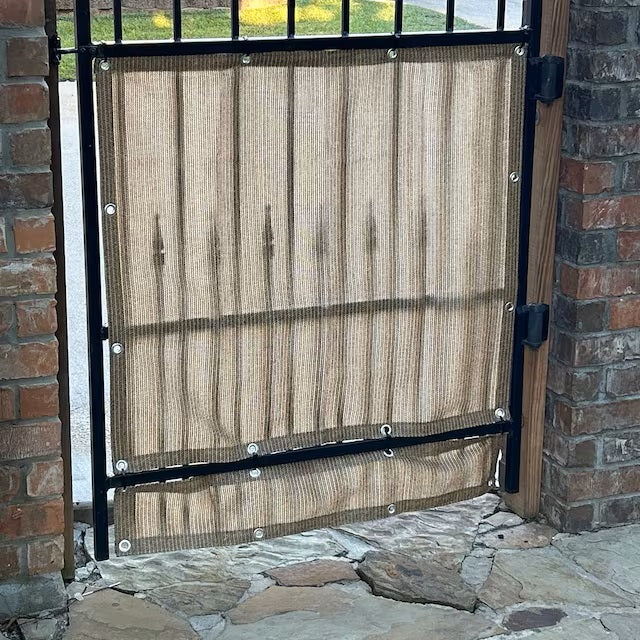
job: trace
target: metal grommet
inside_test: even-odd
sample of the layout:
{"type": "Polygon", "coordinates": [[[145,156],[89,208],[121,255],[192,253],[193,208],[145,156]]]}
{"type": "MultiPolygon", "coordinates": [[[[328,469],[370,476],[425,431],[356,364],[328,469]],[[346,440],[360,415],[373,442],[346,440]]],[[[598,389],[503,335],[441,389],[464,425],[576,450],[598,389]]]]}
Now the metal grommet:
{"type": "Polygon", "coordinates": [[[261,474],[261,470],[257,468],[256,468],[249,470],[249,474],[251,478],[259,478],[261,474]]]}
{"type": "Polygon", "coordinates": [[[383,451],[383,455],[390,458],[394,456],[394,451],[391,449],[387,449],[383,451]]]}
{"type": "Polygon", "coordinates": [[[109,61],[105,59],[100,62],[100,69],[104,71],[108,71],[110,68],[110,63],[109,61]]]}
{"type": "Polygon", "coordinates": [[[393,514],[396,512],[396,505],[392,503],[393,504],[389,504],[387,508],[388,513],[392,515],[393,514]]]}
{"type": "Polygon", "coordinates": [[[516,183],[520,181],[520,175],[519,173],[514,171],[510,173],[509,178],[512,181],[510,182],[516,183]]]}
{"type": "Polygon", "coordinates": [[[126,460],[118,460],[115,464],[115,468],[118,472],[123,473],[125,473],[128,469],[128,464],[126,460]]]}
{"type": "Polygon", "coordinates": [[[256,528],[253,533],[254,537],[254,539],[259,540],[263,539],[265,534],[264,535],[264,530],[261,528],[256,528]]]}
{"type": "Polygon", "coordinates": [[[114,215],[116,212],[117,208],[115,204],[113,203],[109,203],[104,206],[104,213],[108,215],[114,215]]]}
{"type": "Polygon", "coordinates": [[[113,343],[111,347],[112,352],[117,355],[122,353],[124,349],[123,345],[120,343],[113,343]]]}
{"type": "Polygon", "coordinates": [[[257,454],[259,450],[259,446],[255,443],[251,443],[247,446],[247,450],[250,455],[255,455],[257,454]]]}
{"type": "Polygon", "coordinates": [[[381,434],[385,436],[390,436],[392,431],[391,425],[387,424],[383,424],[380,429],[381,434]]]}
{"type": "Polygon", "coordinates": [[[497,408],[494,413],[495,416],[498,420],[503,421],[506,417],[506,413],[504,409],[502,408],[497,408]]]}
{"type": "Polygon", "coordinates": [[[505,305],[505,310],[510,313],[514,311],[515,309],[515,305],[511,302],[507,302],[505,305]]]}
{"type": "Polygon", "coordinates": [[[515,47],[514,51],[515,55],[519,56],[523,56],[525,53],[525,47],[521,45],[519,45],[515,47]]]}
{"type": "Polygon", "coordinates": [[[251,60],[251,59],[250,55],[244,54],[241,59],[242,63],[242,64],[246,65],[250,64],[251,60]]]}
{"type": "Polygon", "coordinates": [[[119,542],[119,543],[118,547],[121,552],[126,553],[130,551],[131,549],[131,544],[129,540],[125,539],[124,539],[119,542]]]}
{"type": "Polygon", "coordinates": [[[389,49],[387,52],[387,57],[392,60],[397,58],[398,54],[397,50],[395,49],[389,49]]]}

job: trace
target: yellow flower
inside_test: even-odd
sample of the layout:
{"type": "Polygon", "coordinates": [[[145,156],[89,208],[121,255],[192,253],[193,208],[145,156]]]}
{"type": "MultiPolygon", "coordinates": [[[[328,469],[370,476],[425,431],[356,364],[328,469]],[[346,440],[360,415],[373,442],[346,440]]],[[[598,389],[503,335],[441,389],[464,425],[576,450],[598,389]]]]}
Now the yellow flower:
{"type": "Polygon", "coordinates": [[[157,28],[169,28],[172,26],[172,22],[167,15],[161,12],[156,12],[152,17],[152,24],[157,28]]]}

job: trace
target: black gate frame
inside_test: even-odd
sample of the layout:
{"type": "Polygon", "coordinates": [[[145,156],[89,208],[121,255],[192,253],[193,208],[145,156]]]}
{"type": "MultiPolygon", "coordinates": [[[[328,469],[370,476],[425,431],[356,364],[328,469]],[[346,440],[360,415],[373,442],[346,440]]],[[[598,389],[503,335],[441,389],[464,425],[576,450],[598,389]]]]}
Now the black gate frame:
{"type": "Polygon", "coordinates": [[[493,31],[454,30],[455,0],[446,0],[446,30],[442,32],[403,33],[403,0],[395,0],[394,34],[350,35],[350,0],[341,0],[341,36],[295,36],[295,0],[287,0],[287,34],[281,37],[241,38],[239,31],[239,0],[231,0],[231,37],[226,39],[182,40],[182,0],[173,0],[173,40],[167,41],[125,42],[122,36],[122,0],[113,0],[114,42],[93,43],[91,36],[90,0],[75,0],[76,48],[62,50],[58,39],[54,46],[54,59],[63,54],[76,54],[80,134],[86,276],[94,535],[96,560],[109,558],[107,493],[109,489],[207,475],[435,442],[496,434],[507,434],[503,480],[506,493],[518,493],[519,486],[523,391],[524,347],[537,348],[547,337],[548,305],[527,304],[527,273],[534,146],[537,100],[549,103],[562,93],[563,62],[561,58],[539,57],[543,0],[525,0],[525,25],[519,30],[505,30],[506,0],[497,0],[496,27],[493,31]],[[514,340],[510,402],[510,421],[496,414],[496,423],[420,437],[386,437],[314,447],[251,457],[227,463],[204,463],[113,475],[106,473],[105,384],[103,362],[103,344],[108,338],[108,328],[103,325],[102,302],[102,266],[93,77],[93,61],[121,57],[184,55],[225,53],[250,54],[255,52],[350,49],[394,49],[410,47],[453,46],[505,43],[522,48],[527,57],[522,163],[520,175],[521,191],[518,267],[518,287],[514,317],[514,340]]]}

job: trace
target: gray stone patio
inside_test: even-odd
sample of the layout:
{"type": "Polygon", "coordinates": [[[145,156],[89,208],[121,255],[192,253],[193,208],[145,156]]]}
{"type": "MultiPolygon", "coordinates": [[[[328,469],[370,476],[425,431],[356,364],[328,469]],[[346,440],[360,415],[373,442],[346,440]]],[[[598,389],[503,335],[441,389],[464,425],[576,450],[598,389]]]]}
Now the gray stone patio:
{"type": "MultiPolygon", "coordinates": [[[[24,640],[60,639],[69,640],[277,640],[286,639],[327,640],[475,640],[480,638],[554,640],[640,640],[640,525],[575,535],[558,534],[544,523],[525,521],[505,510],[496,496],[488,495],[465,503],[332,530],[326,529],[249,545],[115,559],[98,563],[91,560],[91,530],[77,528],[79,566],[75,582],[68,586],[70,615],[18,621],[24,640]]],[[[20,638],[15,624],[7,637],[20,638]]]]}

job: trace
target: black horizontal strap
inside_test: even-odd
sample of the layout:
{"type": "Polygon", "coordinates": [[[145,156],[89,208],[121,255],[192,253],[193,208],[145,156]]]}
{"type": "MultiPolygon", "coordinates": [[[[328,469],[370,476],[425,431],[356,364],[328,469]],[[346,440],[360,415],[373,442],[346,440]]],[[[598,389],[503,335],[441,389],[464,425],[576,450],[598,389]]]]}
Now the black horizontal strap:
{"type": "Polygon", "coordinates": [[[514,429],[514,423],[509,420],[485,425],[455,430],[442,433],[415,437],[391,437],[335,443],[263,455],[258,455],[239,460],[219,463],[204,463],[164,468],[112,476],[107,478],[108,488],[121,488],[139,485],[205,476],[306,461],[324,459],[369,452],[409,447],[432,443],[508,433],[514,429]]]}

